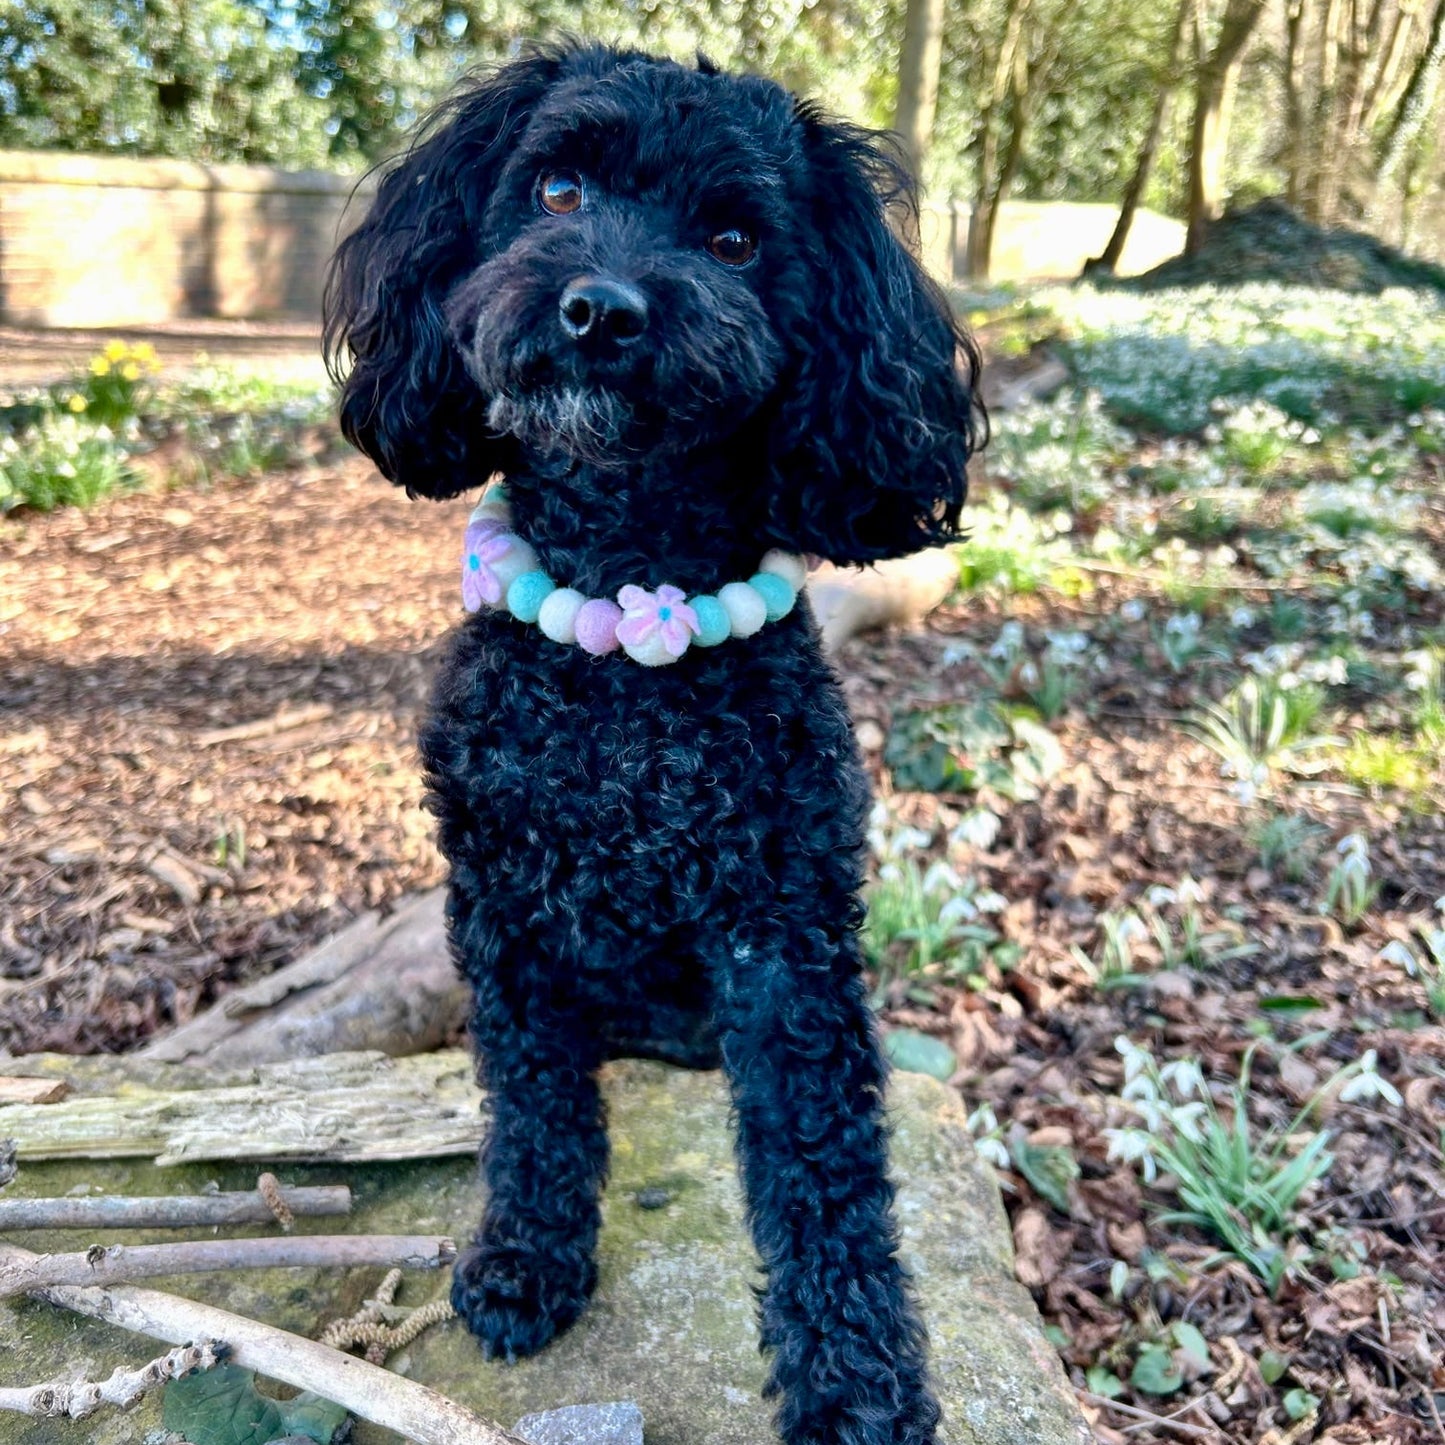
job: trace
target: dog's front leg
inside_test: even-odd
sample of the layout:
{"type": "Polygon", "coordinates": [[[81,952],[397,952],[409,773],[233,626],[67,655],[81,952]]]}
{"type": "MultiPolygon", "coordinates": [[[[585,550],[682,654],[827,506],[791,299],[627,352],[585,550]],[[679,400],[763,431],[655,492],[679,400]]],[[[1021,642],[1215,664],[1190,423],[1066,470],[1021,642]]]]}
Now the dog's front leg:
{"type": "Polygon", "coordinates": [[[452,1303],[489,1356],[510,1360],[536,1352],[579,1317],[596,1284],[595,1249],[600,1222],[599,1195],[608,1168],[605,1114],[593,1071],[597,1065],[579,1022],[539,985],[535,959],[499,959],[461,952],[474,986],[472,1033],[491,1117],[480,1161],[489,1196],[475,1243],[459,1257],[453,1273],[452,1303]]]}
{"type": "Polygon", "coordinates": [[[877,1047],[851,934],[828,937],[829,929],[811,929],[793,937],[735,936],[716,974],[716,1016],[737,1119],[739,1156],[752,1233],[768,1277],[761,1304],[762,1341],[773,1357],[768,1393],[781,1396],[777,1425],[786,1445],[929,1445],[940,1415],[925,1381],[925,1334],[910,1302],[898,1259],[882,1117],[885,1068],[877,1047]]]}

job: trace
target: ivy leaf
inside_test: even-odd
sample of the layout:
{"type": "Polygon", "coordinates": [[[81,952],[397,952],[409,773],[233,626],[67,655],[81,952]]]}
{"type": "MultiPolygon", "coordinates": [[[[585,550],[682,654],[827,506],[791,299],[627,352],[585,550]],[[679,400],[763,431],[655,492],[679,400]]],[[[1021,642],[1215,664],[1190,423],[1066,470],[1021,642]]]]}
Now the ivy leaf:
{"type": "Polygon", "coordinates": [[[286,1432],[277,1402],[260,1395],[256,1390],[254,1373],[229,1363],[171,1381],[165,1388],[162,1415],[164,1427],[196,1445],[263,1445],[286,1432]]]}
{"type": "Polygon", "coordinates": [[[1061,1146],[1042,1146],[1031,1144],[1020,1127],[1015,1126],[1010,1132],[1008,1140],[1009,1151],[1014,1164],[1037,1194],[1065,1214],[1069,1213],[1069,1187],[1080,1175],[1079,1165],[1068,1148],[1061,1146]]]}
{"type": "Polygon", "coordinates": [[[884,1040],[885,1053],[894,1066],[901,1071],[925,1074],[946,1082],[957,1071],[957,1060],[951,1048],[941,1040],[913,1029],[897,1028],[889,1031],[884,1040]]]}
{"type": "Polygon", "coordinates": [[[285,1430],[290,1434],[305,1437],[319,1445],[331,1445],[347,1420],[347,1410],[334,1402],[309,1392],[304,1392],[288,1401],[278,1403],[285,1430]]]}
{"type": "Polygon", "coordinates": [[[1176,1321],[1170,1328],[1176,1345],[1196,1372],[1201,1374],[1212,1369],[1212,1364],[1207,1343],[1199,1328],[1185,1321],[1176,1321]]]}
{"type": "Polygon", "coordinates": [[[1306,1417],[1318,1408],[1320,1401],[1319,1397],[1301,1388],[1296,1387],[1285,1394],[1282,1403],[1291,1420],[1298,1421],[1306,1417]]]}
{"type": "Polygon", "coordinates": [[[1130,1377],[1130,1383],[1137,1389],[1146,1394],[1161,1396],[1169,1395],[1180,1389],[1183,1383],[1183,1374],[1176,1367],[1172,1351],[1157,1343],[1142,1346],[1130,1377]]]}
{"type": "Polygon", "coordinates": [[[1289,1367],[1289,1357],[1268,1349],[1261,1353],[1258,1364],[1261,1376],[1266,1384],[1273,1385],[1281,1379],[1289,1367]]]}
{"type": "Polygon", "coordinates": [[[171,1381],[166,1387],[161,1415],[166,1429],[185,1438],[192,1445],[265,1445],[282,1438],[300,1438],[318,1445],[331,1445],[348,1419],[346,1409],[307,1391],[288,1401],[274,1400],[257,1392],[254,1373],[232,1364],[171,1381]]]}
{"type": "Polygon", "coordinates": [[[1109,1399],[1116,1399],[1123,1393],[1125,1386],[1117,1375],[1103,1366],[1095,1365],[1086,1369],[1086,1383],[1089,1391],[1096,1395],[1109,1399]]]}

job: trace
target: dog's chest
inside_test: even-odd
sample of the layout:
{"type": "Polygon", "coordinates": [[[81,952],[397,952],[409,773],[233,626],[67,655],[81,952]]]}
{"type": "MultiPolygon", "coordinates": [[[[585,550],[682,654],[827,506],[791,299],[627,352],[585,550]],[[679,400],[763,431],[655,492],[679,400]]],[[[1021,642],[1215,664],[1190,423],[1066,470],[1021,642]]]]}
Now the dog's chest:
{"type": "Polygon", "coordinates": [[[538,649],[533,639],[500,622],[462,634],[437,692],[435,712],[423,732],[423,751],[441,812],[463,821],[470,859],[490,871],[583,889],[652,891],[659,878],[703,880],[736,861],[795,847],[851,850],[858,842],[864,789],[841,696],[803,629],[778,635],[705,666],[647,669],[625,662],[538,649]]]}

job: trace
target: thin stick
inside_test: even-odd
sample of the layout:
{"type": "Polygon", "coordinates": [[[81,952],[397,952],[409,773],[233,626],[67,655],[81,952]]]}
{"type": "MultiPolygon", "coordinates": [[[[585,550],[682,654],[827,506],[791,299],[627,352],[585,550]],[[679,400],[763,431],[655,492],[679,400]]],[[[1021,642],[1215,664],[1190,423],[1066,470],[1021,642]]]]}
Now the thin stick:
{"type": "MultiPolygon", "coordinates": [[[[273,1212],[259,1191],[242,1191],[190,1196],[0,1199],[0,1233],[37,1229],[163,1228],[275,1222],[273,1212]]],[[[312,1217],[350,1214],[351,1194],[346,1186],[283,1188],[279,1195],[293,1215],[312,1217]]]]}
{"type": "Polygon", "coordinates": [[[436,1270],[456,1259],[455,1242],[439,1237],[359,1236],[297,1236],[193,1241],[150,1245],[95,1247],[85,1251],[0,1261],[0,1298],[55,1285],[100,1285],[168,1275],[262,1268],[390,1266],[436,1270]]]}
{"type": "Polygon", "coordinates": [[[201,732],[192,739],[197,746],[209,747],[224,743],[270,737],[315,722],[325,720],[333,714],[334,708],[328,704],[313,704],[302,707],[281,710],[268,717],[250,722],[201,732]]]}
{"type": "Polygon", "coordinates": [[[1116,1401],[1088,1391],[1079,1391],[1080,1398],[1097,1405],[1181,1434],[1187,1437],[1214,1441],[1219,1438],[1219,1432],[1209,1430],[1116,1401]]]}
{"type": "MultiPolygon", "coordinates": [[[[225,1340],[231,1361],[275,1380],[322,1395],[356,1415],[420,1445],[525,1445],[517,1438],[433,1390],[321,1344],[238,1315],[182,1298],[142,1287],[86,1288],[60,1286],[35,1292],[40,1299],[123,1328],[176,1344],[203,1337],[225,1340]]],[[[36,1258],[28,1252],[0,1243],[0,1265],[12,1265],[36,1258]]]]}
{"type": "Polygon", "coordinates": [[[152,1388],[197,1371],[211,1369],[224,1358],[225,1348],[221,1341],[208,1340],[196,1345],[180,1347],[137,1368],[118,1366],[105,1382],[58,1382],[29,1387],[0,1387],[0,1411],[16,1412],[34,1417],[84,1419],[106,1403],[124,1409],[152,1388]]]}

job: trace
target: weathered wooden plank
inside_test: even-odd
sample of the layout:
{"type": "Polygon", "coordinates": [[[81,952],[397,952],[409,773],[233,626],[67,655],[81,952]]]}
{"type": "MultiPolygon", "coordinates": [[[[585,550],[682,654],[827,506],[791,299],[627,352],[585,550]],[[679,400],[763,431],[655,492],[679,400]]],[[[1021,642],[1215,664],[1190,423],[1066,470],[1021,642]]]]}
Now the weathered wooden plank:
{"type": "Polygon", "coordinates": [[[482,1134],[481,1095],[473,1080],[471,1060],[463,1051],[451,1050],[394,1060],[376,1053],[348,1053],[256,1067],[215,1078],[192,1067],[122,1059],[84,1060],[40,1055],[23,1061],[37,1076],[66,1078],[70,1067],[78,1079],[72,1096],[55,1104],[0,1106],[0,1136],[15,1139],[20,1159],[146,1157],[160,1164],[218,1160],[367,1163],[470,1153],[477,1148],[482,1134]]]}

